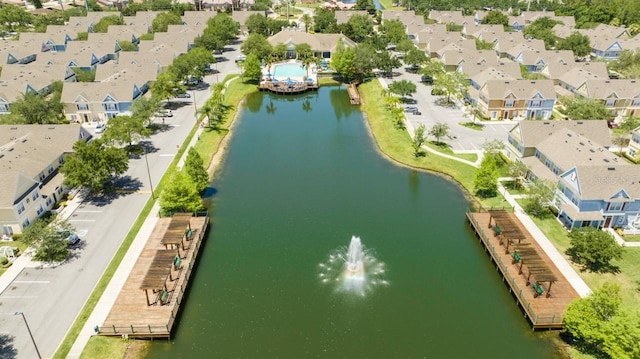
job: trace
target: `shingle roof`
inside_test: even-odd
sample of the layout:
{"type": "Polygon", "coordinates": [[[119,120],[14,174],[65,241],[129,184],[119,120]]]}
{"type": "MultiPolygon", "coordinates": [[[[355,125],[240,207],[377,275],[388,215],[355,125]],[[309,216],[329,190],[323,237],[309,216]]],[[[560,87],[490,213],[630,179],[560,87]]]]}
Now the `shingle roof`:
{"type": "Polygon", "coordinates": [[[504,99],[511,95],[515,96],[515,99],[532,99],[539,92],[543,99],[556,99],[556,94],[552,80],[487,80],[482,90],[483,92],[487,94],[488,99],[504,99]]]}
{"type": "Polygon", "coordinates": [[[313,34],[299,31],[280,31],[280,32],[268,38],[269,43],[273,45],[290,43],[297,44],[306,43],[310,45],[312,50],[317,51],[334,51],[339,39],[342,39],[344,45],[348,47],[356,46],[354,42],[342,34],[321,34],[317,33],[313,34]]]}
{"type": "Polygon", "coordinates": [[[622,163],[602,166],[576,166],[577,177],[580,185],[580,197],[583,199],[600,199],[609,200],[623,189],[627,194],[630,200],[635,200],[640,199],[640,167],[631,165],[627,165],[622,163]]]}
{"type": "Polygon", "coordinates": [[[562,172],[569,170],[572,166],[604,166],[616,164],[626,165],[627,163],[598,143],[567,128],[561,128],[540,142],[536,148],[548,158],[549,158],[560,168],[562,172]]]}
{"type": "Polygon", "coordinates": [[[611,146],[610,131],[605,120],[576,121],[567,120],[553,121],[525,120],[518,123],[511,131],[519,129],[524,147],[535,147],[545,139],[560,129],[566,128],[595,142],[606,147],[611,146]]]}

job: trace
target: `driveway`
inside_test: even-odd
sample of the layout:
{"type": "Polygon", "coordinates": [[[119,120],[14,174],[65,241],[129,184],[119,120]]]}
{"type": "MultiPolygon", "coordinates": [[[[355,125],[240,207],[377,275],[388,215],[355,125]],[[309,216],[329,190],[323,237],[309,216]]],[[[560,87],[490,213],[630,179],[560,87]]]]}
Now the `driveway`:
{"type": "Polygon", "coordinates": [[[483,126],[482,131],[474,130],[460,125],[461,122],[471,122],[474,118],[467,115],[459,105],[455,106],[442,106],[437,102],[442,97],[431,95],[432,86],[423,84],[420,81],[421,75],[407,72],[403,67],[393,78],[382,78],[386,84],[400,80],[409,80],[417,84],[417,93],[412,96],[418,102],[414,105],[419,108],[421,115],[406,114],[407,119],[416,127],[423,123],[428,129],[438,122],[445,123],[449,125],[452,138],[444,141],[449,144],[454,152],[462,153],[467,152],[476,152],[480,151],[484,142],[488,140],[498,139],[506,142],[508,131],[515,126],[513,122],[496,121],[490,122],[482,121],[483,126]]]}
{"type": "MultiPolygon", "coordinates": [[[[141,143],[147,148],[146,160],[144,155],[130,160],[128,172],[117,181],[118,192],[109,196],[87,197],[68,219],[76,228],[82,240],[73,248],[67,261],[58,265],[26,268],[0,293],[0,303],[3,308],[0,318],[0,343],[14,354],[7,357],[30,359],[38,357],[22,317],[14,312],[23,312],[30,328],[40,353],[44,358],[52,356],[127,234],[151,194],[150,180],[156,186],[195,123],[195,105],[202,105],[210,95],[210,87],[204,86],[199,89],[190,91],[191,99],[173,99],[176,105],[172,117],[165,118],[165,127],[141,143]]],[[[233,60],[239,53],[238,45],[230,45],[224,55],[228,60],[212,65],[221,73],[206,75],[204,82],[210,84],[223,79],[226,74],[239,71],[233,60]]],[[[90,129],[94,129],[96,125],[89,125],[90,129]]]]}

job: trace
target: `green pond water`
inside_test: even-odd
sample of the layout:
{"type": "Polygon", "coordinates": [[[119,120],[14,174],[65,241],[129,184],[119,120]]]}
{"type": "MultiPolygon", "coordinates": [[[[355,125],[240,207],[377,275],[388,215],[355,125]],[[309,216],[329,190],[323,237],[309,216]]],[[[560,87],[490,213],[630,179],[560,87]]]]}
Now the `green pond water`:
{"type": "Polygon", "coordinates": [[[553,345],[532,330],[465,220],[466,201],[458,187],[443,178],[394,165],[377,153],[361,113],[349,104],[345,88],[323,87],[316,93],[295,97],[278,97],[262,92],[249,97],[239,118],[223,164],[214,181],[215,194],[211,198],[212,226],[172,340],[153,342],[149,358],[552,358],[553,345]],[[360,237],[377,269],[359,291],[342,290],[341,278],[330,273],[330,255],[339,255],[339,249],[348,246],[353,234],[360,237]]]}

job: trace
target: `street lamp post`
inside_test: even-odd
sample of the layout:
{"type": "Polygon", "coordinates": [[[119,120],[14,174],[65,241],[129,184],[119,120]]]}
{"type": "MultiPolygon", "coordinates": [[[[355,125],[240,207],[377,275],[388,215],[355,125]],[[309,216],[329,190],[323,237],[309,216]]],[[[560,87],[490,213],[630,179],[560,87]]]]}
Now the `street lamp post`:
{"type": "Polygon", "coordinates": [[[21,315],[27,329],[29,335],[36,351],[38,358],[41,359],[42,357],[37,346],[34,338],[31,331],[25,316],[23,312],[15,312],[15,315],[21,315]]]}
{"type": "Polygon", "coordinates": [[[154,190],[150,174],[150,172],[147,155],[147,150],[145,147],[144,151],[146,167],[148,175],[149,182],[152,198],[154,201],[155,199],[154,190]]]}
{"type": "Polygon", "coordinates": [[[198,122],[197,109],[196,97],[196,93],[195,90],[192,90],[193,97],[194,111],[194,115],[196,123],[198,122]]]}

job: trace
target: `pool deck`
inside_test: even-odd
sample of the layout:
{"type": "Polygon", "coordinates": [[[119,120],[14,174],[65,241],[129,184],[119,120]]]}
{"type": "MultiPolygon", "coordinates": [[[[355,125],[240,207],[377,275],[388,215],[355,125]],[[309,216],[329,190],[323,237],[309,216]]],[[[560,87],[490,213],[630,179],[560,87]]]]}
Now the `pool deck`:
{"type": "Polygon", "coordinates": [[[295,61],[283,62],[274,64],[269,67],[265,66],[262,70],[262,78],[259,85],[259,90],[267,90],[279,94],[295,94],[318,89],[317,74],[317,69],[315,65],[311,65],[310,71],[304,68],[299,61],[295,61]],[[301,74],[296,74],[296,75],[288,73],[282,74],[277,71],[278,67],[283,65],[290,66],[300,66],[300,70],[301,74]],[[273,74],[269,71],[273,68],[273,74]]]}
{"type": "Polygon", "coordinates": [[[576,291],[532,236],[513,213],[501,210],[490,211],[483,212],[467,212],[467,219],[492,259],[496,265],[496,269],[507,283],[510,291],[515,297],[534,329],[563,329],[562,318],[565,308],[571,301],[580,297],[576,291]]]}

